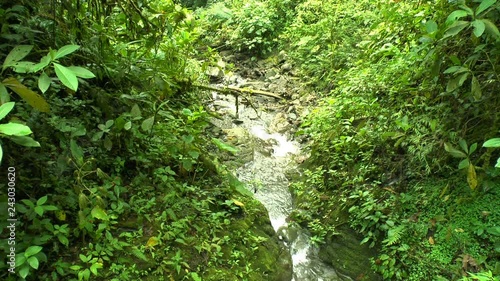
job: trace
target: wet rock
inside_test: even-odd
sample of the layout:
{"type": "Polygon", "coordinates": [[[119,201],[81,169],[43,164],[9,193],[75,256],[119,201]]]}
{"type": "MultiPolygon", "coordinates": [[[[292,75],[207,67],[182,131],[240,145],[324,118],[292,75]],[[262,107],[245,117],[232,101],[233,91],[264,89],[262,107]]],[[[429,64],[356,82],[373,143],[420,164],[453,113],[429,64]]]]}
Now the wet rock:
{"type": "Polygon", "coordinates": [[[220,79],[224,77],[224,72],[221,68],[217,67],[208,67],[206,71],[206,74],[212,78],[220,79]]]}
{"type": "Polygon", "coordinates": [[[292,113],[288,113],[287,117],[289,117],[287,118],[291,120],[295,120],[297,119],[297,115],[295,113],[291,112],[292,113]]]}
{"type": "Polygon", "coordinates": [[[291,125],[289,123],[285,114],[286,113],[279,112],[281,113],[276,114],[275,118],[274,118],[269,127],[270,131],[273,132],[283,133],[290,129],[291,125]]]}
{"type": "Polygon", "coordinates": [[[265,76],[265,77],[270,79],[270,78],[275,76],[279,73],[273,68],[272,68],[268,70],[267,69],[265,76]]]}
{"type": "Polygon", "coordinates": [[[284,72],[290,72],[288,71],[292,70],[292,65],[289,63],[285,63],[281,66],[281,70],[284,72]]]}

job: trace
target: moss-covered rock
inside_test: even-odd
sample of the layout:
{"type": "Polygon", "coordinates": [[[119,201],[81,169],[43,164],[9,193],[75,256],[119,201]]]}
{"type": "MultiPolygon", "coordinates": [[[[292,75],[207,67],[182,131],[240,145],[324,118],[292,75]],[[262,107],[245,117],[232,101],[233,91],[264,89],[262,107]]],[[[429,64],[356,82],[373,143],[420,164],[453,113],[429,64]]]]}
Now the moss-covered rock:
{"type": "Polygon", "coordinates": [[[231,251],[236,250],[243,253],[240,265],[229,268],[211,268],[207,270],[203,276],[203,280],[232,281],[241,279],[242,275],[249,281],[289,281],[292,277],[292,260],[289,252],[282,242],[279,240],[271,225],[267,211],[261,203],[252,198],[244,196],[239,196],[238,201],[244,202],[242,217],[232,221],[225,232],[218,236],[230,236],[234,246],[234,248],[223,247],[222,251],[225,256],[231,256],[231,251]]]}
{"type": "Polygon", "coordinates": [[[348,226],[347,224],[343,224],[335,230],[340,234],[325,240],[327,241],[320,249],[319,254],[319,258],[326,263],[331,265],[338,273],[348,276],[356,280],[368,280],[372,281],[381,280],[383,279],[371,269],[370,258],[375,256],[376,252],[374,249],[370,249],[367,245],[360,245],[362,237],[348,226]]]}

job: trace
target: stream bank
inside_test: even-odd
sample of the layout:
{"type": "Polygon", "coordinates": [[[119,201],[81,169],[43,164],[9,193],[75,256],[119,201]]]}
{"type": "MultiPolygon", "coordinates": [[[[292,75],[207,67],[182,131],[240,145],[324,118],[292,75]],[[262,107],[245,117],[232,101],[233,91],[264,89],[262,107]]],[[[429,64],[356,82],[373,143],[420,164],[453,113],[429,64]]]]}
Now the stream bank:
{"type": "Polygon", "coordinates": [[[303,93],[290,63],[286,62],[283,53],[271,60],[242,63],[242,59],[227,53],[225,59],[238,61],[243,67],[234,72],[225,73],[222,68],[227,64],[221,60],[217,69],[209,69],[209,73],[213,78],[212,86],[219,87],[231,86],[272,92],[285,97],[282,101],[269,97],[257,95],[247,95],[237,98],[233,95],[228,95],[212,92],[211,109],[219,114],[222,118],[213,120],[213,134],[239,150],[236,154],[227,153],[222,157],[223,162],[247,187],[267,209],[272,226],[289,250],[293,264],[293,281],[301,281],[374,280],[378,278],[370,272],[369,256],[373,256],[373,252],[359,245],[360,239],[349,227],[339,228],[339,235],[327,240],[325,244],[318,248],[311,244],[308,232],[288,218],[294,207],[294,199],[289,189],[289,174],[301,175],[299,165],[309,157],[302,150],[307,140],[307,136],[296,137],[294,133],[299,127],[315,97],[307,93],[303,93]]]}

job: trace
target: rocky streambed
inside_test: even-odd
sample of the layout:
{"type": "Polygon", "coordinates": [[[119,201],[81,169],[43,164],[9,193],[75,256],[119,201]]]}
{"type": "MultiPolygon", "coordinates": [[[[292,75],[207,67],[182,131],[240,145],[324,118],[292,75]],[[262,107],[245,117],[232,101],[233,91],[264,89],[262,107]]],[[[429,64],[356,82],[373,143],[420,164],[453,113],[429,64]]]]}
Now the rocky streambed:
{"type": "MultiPolygon", "coordinates": [[[[213,133],[239,151],[233,155],[228,153],[223,162],[266,208],[273,228],[290,253],[293,265],[292,281],[324,281],[353,280],[350,276],[355,278],[363,275],[369,265],[367,255],[371,254],[360,248],[358,237],[348,228],[343,230],[343,236],[329,241],[329,243],[320,249],[312,245],[307,231],[295,224],[289,224],[288,218],[294,207],[293,200],[289,187],[289,181],[285,175],[289,173],[300,173],[298,166],[308,155],[302,151],[304,138],[295,138],[293,134],[308,111],[307,104],[315,98],[311,95],[299,94],[300,88],[295,82],[290,65],[285,63],[278,67],[274,62],[260,62],[255,64],[255,68],[245,68],[234,74],[224,75],[223,71],[212,70],[211,73],[217,81],[212,86],[223,88],[229,86],[273,92],[287,98],[285,101],[261,95],[247,94],[239,96],[212,91],[211,109],[219,114],[222,118],[212,120],[214,126],[213,133]],[[345,260],[339,255],[345,255],[345,260]]],[[[224,62],[218,65],[224,66],[224,62]]]]}

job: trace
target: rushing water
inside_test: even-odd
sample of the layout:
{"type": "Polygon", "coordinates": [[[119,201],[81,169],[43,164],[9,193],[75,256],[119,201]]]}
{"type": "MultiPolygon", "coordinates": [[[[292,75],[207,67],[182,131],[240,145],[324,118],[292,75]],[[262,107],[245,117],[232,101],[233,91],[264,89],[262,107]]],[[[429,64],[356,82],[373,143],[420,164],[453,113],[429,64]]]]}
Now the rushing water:
{"type": "MultiPolygon", "coordinates": [[[[293,264],[293,281],[327,281],[348,280],[344,276],[340,276],[329,266],[320,261],[317,256],[318,249],[310,244],[308,233],[300,229],[288,228],[287,219],[293,209],[292,202],[292,197],[288,188],[288,182],[284,172],[288,169],[296,168],[293,156],[300,154],[300,145],[294,141],[290,141],[287,135],[269,131],[277,113],[270,110],[264,110],[258,106],[258,101],[251,106],[238,103],[238,115],[236,111],[235,98],[229,95],[221,95],[214,93],[214,102],[218,111],[224,114],[226,119],[222,122],[215,120],[222,129],[234,128],[243,128],[257,144],[253,152],[253,160],[246,163],[235,171],[238,178],[253,192],[255,197],[267,208],[273,228],[281,236],[291,253],[293,264]],[[238,126],[233,122],[237,115],[238,126]]],[[[261,99],[260,106],[268,106],[277,101],[261,99]]]]}

